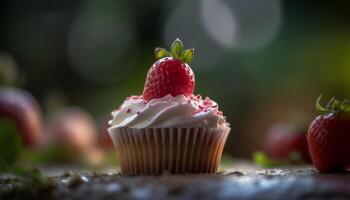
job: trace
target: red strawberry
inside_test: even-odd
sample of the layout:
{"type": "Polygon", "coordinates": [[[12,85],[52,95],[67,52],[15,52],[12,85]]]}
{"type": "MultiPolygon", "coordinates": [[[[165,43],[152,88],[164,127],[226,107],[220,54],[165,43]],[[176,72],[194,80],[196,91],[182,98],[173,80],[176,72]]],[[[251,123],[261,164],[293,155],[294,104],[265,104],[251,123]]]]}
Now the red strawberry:
{"type": "Polygon", "coordinates": [[[268,131],[265,142],[265,146],[266,152],[269,157],[273,159],[288,161],[295,162],[309,162],[310,160],[307,143],[306,136],[307,130],[300,128],[295,125],[285,124],[276,124],[268,131]]]}
{"type": "Polygon", "coordinates": [[[42,114],[38,103],[34,97],[28,92],[20,89],[8,87],[0,87],[0,121],[2,117],[3,118],[11,120],[17,127],[25,145],[30,147],[34,147],[40,143],[44,135],[42,134],[43,130],[42,114]]]}
{"type": "Polygon", "coordinates": [[[319,116],[311,123],[307,137],[311,158],[316,169],[321,172],[331,172],[347,170],[350,166],[350,103],[348,100],[340,101],[333,99],[329,102],[325,108],[319,105],[320,98],[319,96],[316,106],[317,110],[322,112],[323,114],[319,116]]]}
{"type": "Polygon", "coordinates": [[[109,149],[113,148],[113,143],[107,129],[111,126],[108,123],[109,119],[110,120],[109,116],[107,117],[109,118],[105,117],[100,121],[99,133],[99,145],[104,149],[109,149]]]}
{"type": "Polygon", "coordinates": [[[143,96],[146,101],[156,98],[160,98],[170,94],[170,95],[175,96],[182,94],[188,96],[192,94],[194,90],[195,82],[195,78],[192,70],[187,63],[191,61],[194,53],[194,49],[188,49],[183,51],[183,43],[178,39],[173,42],[171,49],[171,54],[166,50],[162,48],[156,48],[155,53],[156,58],[160,60],[155,62],[148,72],[144,89],[143,96]]]}

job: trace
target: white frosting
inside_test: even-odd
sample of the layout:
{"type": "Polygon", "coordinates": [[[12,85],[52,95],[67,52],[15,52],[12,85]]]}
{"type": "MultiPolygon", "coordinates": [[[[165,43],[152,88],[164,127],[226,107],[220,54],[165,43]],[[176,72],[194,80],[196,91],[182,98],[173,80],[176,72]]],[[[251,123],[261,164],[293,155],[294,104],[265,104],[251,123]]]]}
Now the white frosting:
{"type": "Polygon", "coordinates": [[[204,100],[200,97],[196,96],[187,97],[183,95],[179,95],[175,97],[168,95],[161,98],[151,100],[147,102],[141,97],[131,97],[124,101],[124,102],[118,110],[112,112],[113,119],[109,121],[111,128],[118,128],[122,127],[133,128],[153,128],[176,127],[206,127],[229,126],[224,117],[218,109],[217,103],[209,99],[204,100]]]}

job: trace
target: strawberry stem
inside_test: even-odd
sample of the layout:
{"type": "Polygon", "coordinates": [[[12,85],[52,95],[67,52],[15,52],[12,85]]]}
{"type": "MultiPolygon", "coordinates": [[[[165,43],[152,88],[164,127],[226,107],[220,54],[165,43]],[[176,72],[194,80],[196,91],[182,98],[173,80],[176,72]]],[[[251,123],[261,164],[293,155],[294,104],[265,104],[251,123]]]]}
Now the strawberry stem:
{"type": "Polygon", "coordinates": [[[345,99],[341,101],[338,100],[333,97],[327,104],[324,108],[324,106],[321,106],[320,101],[322,96],[320,95],[317,100],[316,103],[316,110],[322,113],[335,113],[346,112],[350,112],[350,104],[349,100],[345,99]]]}
{"type": "Polygon", "coordinates": [[[155,52],[154,52],[156,59],[160,59],[166,57],[173,57],[177,59],[179,59],[186,63],[190,63],[193,59],[194,53],[194,49],[189,49],[183,50],[183,44],[181,40],[177,38],[172,44],[171,46],[171,50],[170,52],[163,48],[156,47],[155,52]]]}

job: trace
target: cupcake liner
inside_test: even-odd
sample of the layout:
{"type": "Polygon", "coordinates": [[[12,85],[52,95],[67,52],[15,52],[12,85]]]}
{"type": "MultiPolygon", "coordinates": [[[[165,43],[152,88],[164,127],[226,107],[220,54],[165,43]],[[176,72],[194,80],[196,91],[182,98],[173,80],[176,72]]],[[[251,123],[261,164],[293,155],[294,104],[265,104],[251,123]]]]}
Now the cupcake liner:
{"type": "Polygon", "coordinates": [[[224,145],[230,129],[229,127],[219,127],[217,128],[147,128],[143,129],[129,128],[110,128],[109,132],[120,159],[121,163],[121,172],[125,175],[155,175],[165,173],[177,174],[192,173],[215,173],[219,165],[224,145]]]}

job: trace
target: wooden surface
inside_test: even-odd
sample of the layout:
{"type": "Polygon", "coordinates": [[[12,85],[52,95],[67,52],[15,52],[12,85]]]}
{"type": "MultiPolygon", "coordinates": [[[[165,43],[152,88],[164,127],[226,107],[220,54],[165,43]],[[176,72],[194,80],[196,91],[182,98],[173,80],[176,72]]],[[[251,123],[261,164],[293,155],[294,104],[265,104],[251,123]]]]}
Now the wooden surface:
{"type": "Polygon", "coordinates": [[[250,170],[230,170],[213,175],[175,175],[147,176],[127,177],[114,173],[66,173],[58,177],[46,178],[51,180],[50,185],[37,190],[33,189],[25,189],[21,188],[21,180],[13,181],[15,177],[11,176],[2,176],[0,179],[0,189],[1,199],[10,199],[16,197],[27,199],[36,199],[39,197],[42,199],[350,199],[350,173],[334,174],[319,174],[310,167],[304,167],[302,168],[284,169],[250,170]]]}

